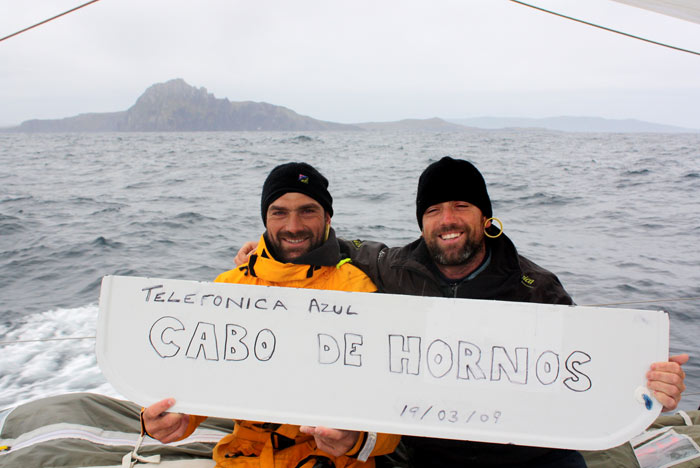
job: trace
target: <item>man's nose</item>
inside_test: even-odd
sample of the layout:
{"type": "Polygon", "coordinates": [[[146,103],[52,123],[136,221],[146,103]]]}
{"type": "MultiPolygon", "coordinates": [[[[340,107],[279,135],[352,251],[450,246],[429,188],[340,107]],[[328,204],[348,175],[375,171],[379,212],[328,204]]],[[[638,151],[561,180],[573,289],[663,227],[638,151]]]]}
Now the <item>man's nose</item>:
{"type": "Polygon", "coordinates": [[[297,232],[303,229],[303,224],[300,217],[297,213],[293,212],[289,216],[287,222],[287,230],[291,232],[297,232]]]}
{"type": "Polygon", "coordinates": [[[440,220],[442,224],[451,224],[455,223],[456,219],[454,210],[450,206],[446,206],[441,212],[441,218],[440,220]]]}

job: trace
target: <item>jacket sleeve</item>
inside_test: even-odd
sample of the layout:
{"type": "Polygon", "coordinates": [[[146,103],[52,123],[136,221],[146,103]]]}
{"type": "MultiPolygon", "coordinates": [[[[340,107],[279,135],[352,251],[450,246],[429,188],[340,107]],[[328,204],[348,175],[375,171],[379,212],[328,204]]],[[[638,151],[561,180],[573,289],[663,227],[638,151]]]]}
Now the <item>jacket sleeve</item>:
{"type": "Polygon", "coordinates": [[[178,440],[182,440],[190,436],[202,422],[208,418],[205,416],[189,415],[189,422],[186,430],[184,435],[178,440]]]}
{"type": "Polygon", "coordinates": [[[557,276],[553,273],[545,269],[526,258],[520,255],[519,260],[520,266],[523,273],[522,284],[529,283],[530,302],[553,304],[574,305],[574,301],[564,288],[557,276]]]}
{"type": "Polygon", "coordinates": [[[350,241],[343,239],[338,239],[341,251],[341,253],[351,259],[351,263],[362,271],[376,284],[380,291],[382,290],[382,281],[379,260],[386,253],[385,251],[388,247],[384,244],[380,242],[355,240],[350,241]]]}
{"type": "Polygon", "coordinates": [[[364,432],[359,436],[357,443],[344,455],[355,458],[361,461],[365,461],[371,457],[389,454],[393,452],[399,444],[401,437],[400,435],[364,432]]]}

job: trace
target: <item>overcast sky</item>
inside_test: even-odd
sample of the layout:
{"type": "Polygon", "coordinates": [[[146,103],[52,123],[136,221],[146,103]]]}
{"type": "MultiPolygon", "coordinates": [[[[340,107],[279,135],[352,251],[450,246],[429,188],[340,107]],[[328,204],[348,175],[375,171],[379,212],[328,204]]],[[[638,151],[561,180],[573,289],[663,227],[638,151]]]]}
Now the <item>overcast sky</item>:
{"type": "MultiPolygon", "coordinates": [[[[484,116],[531,117],[574,115],[635,119],[700,129],[700,57],[659,47],[562,19],[504,0],[246,0],[104,0],[0,43],[0,126],[14,125],[31,118],[60,118],[83,113],[127,110],[149,85],[177,78],[231,101],[262,101],[287,107],[315,118],[345,123],[438,117],[453,118],[484,116]]],[[[700,25],[606,0],[530,0],[534,4],[609,27],[692,50],[700,50],[700,25]]],[[[0,0],[0,38],[74,7],[88,0],[0,0]]]]}

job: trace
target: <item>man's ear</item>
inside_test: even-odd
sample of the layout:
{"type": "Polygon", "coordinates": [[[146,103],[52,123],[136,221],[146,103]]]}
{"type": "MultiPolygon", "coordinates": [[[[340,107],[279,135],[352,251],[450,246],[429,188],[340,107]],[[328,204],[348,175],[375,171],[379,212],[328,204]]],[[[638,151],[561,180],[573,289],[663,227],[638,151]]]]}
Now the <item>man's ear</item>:
{"type": "Polygon", "coordinates": [[[331,226],[331,218],[330,216],[326,211],[325,216],[325,225],[324,242],[328,239],[331,226]]]}
{"type": "Polygon", "coordinates": [[[489,228],[492,224],[491,218],[488,219],[484,216],[482,216],[482,222],[484,225],[484,229],[489,228]]]}

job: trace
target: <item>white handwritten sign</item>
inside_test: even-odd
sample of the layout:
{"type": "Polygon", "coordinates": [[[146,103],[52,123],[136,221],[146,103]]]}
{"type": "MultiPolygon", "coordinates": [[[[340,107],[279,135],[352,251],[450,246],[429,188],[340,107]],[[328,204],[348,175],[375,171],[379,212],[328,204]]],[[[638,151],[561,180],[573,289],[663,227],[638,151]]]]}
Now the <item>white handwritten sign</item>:
{"type": "Polygon", "coordinates": [[[660,412],[660,403],[642,395],[650,363],[668,359],[668,316],[663,312],[312,290],[131,277],[108,276],[103,279],[97,337],[97,361],[108,380],[126,397],[145,406],[170,396],[178,401],[173,411],[232,418],[457,439],[577,449],[605,449],[627,441],[647,427],[660,412]]]}

